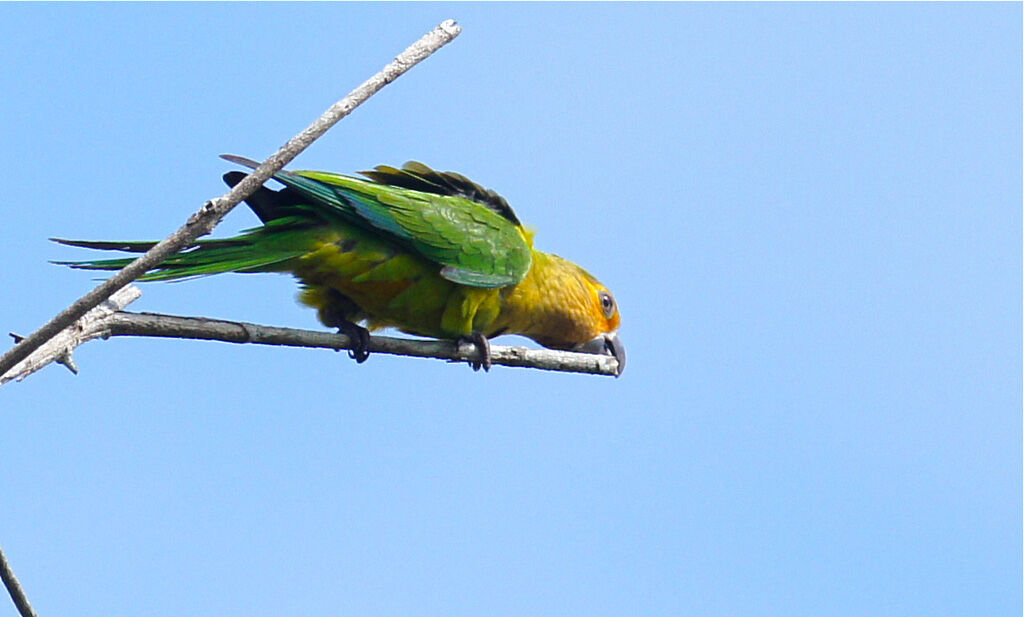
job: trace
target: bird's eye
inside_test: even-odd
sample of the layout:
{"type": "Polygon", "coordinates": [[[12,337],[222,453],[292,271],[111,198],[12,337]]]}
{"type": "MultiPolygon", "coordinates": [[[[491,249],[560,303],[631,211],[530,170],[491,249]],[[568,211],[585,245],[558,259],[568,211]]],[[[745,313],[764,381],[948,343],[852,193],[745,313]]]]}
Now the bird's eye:
{"type": "Polygon", "coordinates": [[[604,314],[607,318],[611,318],[615,312],[615,302],[610,293],[604,291],[600,291],[599,296],[604,314]]]}

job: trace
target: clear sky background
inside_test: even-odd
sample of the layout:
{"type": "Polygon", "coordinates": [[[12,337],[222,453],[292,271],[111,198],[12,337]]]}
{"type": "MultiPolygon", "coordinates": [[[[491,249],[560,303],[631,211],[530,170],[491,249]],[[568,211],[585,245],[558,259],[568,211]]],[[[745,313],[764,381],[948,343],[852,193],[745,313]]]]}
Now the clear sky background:
{"type": "MultiPolygon", "coordinates": [[[[222,194],[223,151],[262,158],[445,17],[461,22],[463,36],[366,103],[292,165],[346,172],[413,159],[460,172],[502,193],[537,231],[537,246],[580,262],[611,287],[621,306],[629,366],[621,379],[495,367],[489,375],[437,361],[375,356],[361,367],[332,352],[148,339],[93,342],[78,351],[79,376],[57,366],[0,390],[0,540],[40,615],[667,616],[1019,615],[1021,611],[1021,398],[1022,8],[1008,4],[626,4],[2,5],[0,9],[1,330],[29,333],[94,285],[91,274],[48,265],[47,260],[85,258],[88,252],[52,245],[47,236],[156,240],[179,226],[204,200],[222,194]]],[[[318,329],[313,311],[298,306],[290,277],[230,275],[177,284],[147,284],[134,309],[318,329]]],[[[238,208],[216,232],[223,235],[254,225],[256,217],[238,208]]]]}

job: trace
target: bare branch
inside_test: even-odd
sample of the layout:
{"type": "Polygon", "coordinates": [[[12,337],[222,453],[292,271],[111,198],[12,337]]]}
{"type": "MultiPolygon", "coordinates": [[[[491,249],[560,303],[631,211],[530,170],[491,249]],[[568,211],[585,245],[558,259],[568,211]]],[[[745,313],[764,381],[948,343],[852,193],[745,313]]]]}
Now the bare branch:
{"type": "Polygon", "coordinates": [[[0,375],[5,374],[31,353],[108,298],[115,292],[137,278],[198,237],[209,233],[226,214],[341,119],[379,90],[456,37],[462,30],[453,20],[447,20],[413,44],[379,72],[332,106],[306,129],[292,139],[226,194],[205,204],[179,229],[120,271],[64,310],[29,336],[24,338],[0,358],[0,375]]]}
{"type": "Polygon", "coordinates": [[[0,576],[11,597],[14,604],[22,617],[36,617],[36,613],[30,604],[18,580],[10,566],[1,547],[0,550],[0,576]]]}
{"type": "MultiPolygon", "coordinates": [[[[142,294],[137,287],[130,285],[50,341],[7,374],[0,376],[0,384],[13,380],[20,380],[50,363],[69,357],[76,347],[88,341],[113,336],[139,336],[178,338],[341,350],[353,347],[350,338],[342,334],[277,327],[196,317],[184,317],[160,314],[123,312],[119,310],[142,294]]],[[[610,356],[541,349],[491,345],[492,364],[498,365],[535,368],[547,370],[615,376],[618,368],[617,360],[610,356]]],[[[454,341],[418,340],[371,335],[368,348],[371,352],[455,361],[479,361],[479,352],[473,344],[458,345],[454,341]]]]}
{"type": "MultiPolygon", "coordinates": [[[[347,335],[202,318],[143,313],[118,312],[111,315],[100,324],[106,331],[94,334],[92,338],[105,336],[138,336],[183,338],[269,345],[334,349],[352,349],[351,341],[347,335]]],[[[618,366],[616,359],[610,356],[543,349],[491,345],[492,364],[498,365],[615,376],[618,366]]],[[[368,347],[370,352],[455,361],[480,361],[479,350],[468,342],[458,346],[454,341],[408,339],[371,335],[368,347]]]]}

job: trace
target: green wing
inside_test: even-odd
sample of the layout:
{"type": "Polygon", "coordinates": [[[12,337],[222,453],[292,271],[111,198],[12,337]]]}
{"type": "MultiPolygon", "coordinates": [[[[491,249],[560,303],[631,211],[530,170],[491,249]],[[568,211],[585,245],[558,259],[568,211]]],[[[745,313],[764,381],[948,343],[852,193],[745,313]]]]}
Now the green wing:
{"type": "MultiPolygon", "coordinates": [[[[441,266],[440,275],[459,284],[478,287],[503,287],[520,283],[530,268],[531,250],[520,225],[503,199],[455,174],[438,173],[418,163],[409,163],[401,170],[383,167],[366,175],[379,181],[374,182],[327,172],[305,171],[295,172],[281,171],[273,178],[311,201],[315,210],[335,216],[413,250],[441,266]],[[438,185],[439,179],[448,181],[447,185],[438,185]],[[397,178],[405,178],[394,183],[386,183],[397,178]],[[408,186],[426,189],[416,191],[408,186]]],[[[224,156],[226,160],[254,168],[256,163],[240,157],[224,156]]]]}

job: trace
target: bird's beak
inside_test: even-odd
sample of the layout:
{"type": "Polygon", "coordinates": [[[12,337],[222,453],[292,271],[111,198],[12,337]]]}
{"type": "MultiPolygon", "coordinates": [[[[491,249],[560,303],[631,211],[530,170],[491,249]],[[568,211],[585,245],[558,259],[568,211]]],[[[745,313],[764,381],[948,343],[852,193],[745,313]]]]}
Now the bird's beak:
{"type": "Polygon", "coordinates": [[[618,365],[616,377],[620,376],[624,369],[626,361],[626,351],[616,331],[602,334],[588,341],[578,345],[574,349],[574,351],[599,354],[610,355],[616,358],[618,365]]]}

